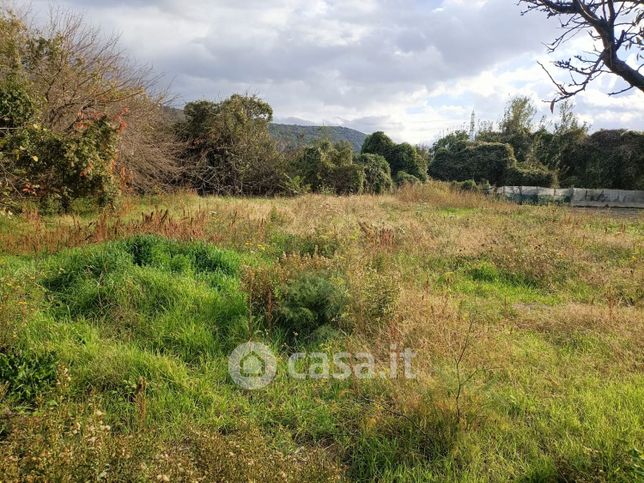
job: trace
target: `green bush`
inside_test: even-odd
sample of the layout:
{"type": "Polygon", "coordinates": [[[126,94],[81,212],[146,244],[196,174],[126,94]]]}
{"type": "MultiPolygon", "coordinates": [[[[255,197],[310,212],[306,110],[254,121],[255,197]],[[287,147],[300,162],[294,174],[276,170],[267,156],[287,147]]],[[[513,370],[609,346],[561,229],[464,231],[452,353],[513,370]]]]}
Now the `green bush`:
{"type": "Polygon", "coordinates": [[[34,122],[36,114],[36,104],[32,96],[22,83],[10,80],[0,83],[0,137],[5,133],[1,129],[14,129],[26,126],[29,123],[34,122]]]}
{"type": "Polygon", "coordinates": [[[42,355],[16,350],[4,352],[0,350],[0,385],[5,384],[8,396],[20,405],[32,407],[39,396],[55,383],[57,375],[57,360],[54,354],[46,354],[42,355]]]}
{"type": "Polygon", "coordinates": [[[329,178],[329,183],[333,188],[336,194],[342,195],[359,194],[363,192],[365,183],[365,174],[362,166],[355,164],[336,166],[332,171],[329,178]]]}
{"type": "Polygon", "coordinates": [[[356,157],[356,162],[364,168],[365,182],[365,192],[373,194],[379,194],[392,192],[393,184],[390,167],[387,161],[383,156],[374,154],[361,154],[356,157]]]}
{"type": "Polygon", "coordinates": [[[463,181],[472,179],[477,182],[486,180],[495,185],[502,185],[504,181],[504,176],[507,169],[517,163],[511,146],[507,144],[495,143],[475,142],[467,144],[457,144],[451,149],[441,148],[436,151],[432,162],[429,168],[430,175],[437,179],[448,181],[463,181]]]}
{"type": "Polygon", "coordinates": [[[287,339],[291,341],[306,339],[317,329],[325,325],[337,322],[342,314],[347,301],[344,289],[336,283],[323,275],[314,273],[305,273],[290,281],[278,290],[278,307],[276,319],[278,325],[284,332],[287,339]]]}
{"type": "Polygon", "coordinates": [[[449,151],[455,152],[464,149],[470,141],[470,135],[464,131],[460,130],[448,134],[439,139],[433,144],[432,149],[433,152],[436,152],[441,149],[446,149],[449,151]]]}
{"type": "Polygon", "coordinates": [[[602,130],[579,140],[562,153],[560,163],[562,185],[589,188],[624,189],[644,190],[644,133],[640,132],[623,130],[602,130]]]}
{"type": "Polygon", "coordinates": [[[513,132],[500,132],[486,131],[479,134],[476,138],[476,142],[483,143],[506,144],[512,147],[513,154],[519,163],[524,163],[533,160],[533,136],[529,131],[513,132]]]}
{"type": "Polygon", "coordinates": [[[118,193],[114,170],[120,128],[102,115],[89,116],[78,122],[67,132],[56,132],[42,127],[33,121],[37,116],[27,91],[18,89],[14,94],[0,88],[1,124],[12,129],[0,136],[0,153],[3,157],[4,170],[9,172],[14,190],[37,199],[45,206],[57,201],[66,212],[74,199],[90,197],[103,204],[113,201],[118,193]]]}
{"type": "Polygon", "coordinates": [[[556,172],[549,170],[542,166],[522,166],[516,165],[507,169],[505,175],[505,184],[511,186],[527,186],[552,187],[557,185],[557,177],[556,172]]]}
{"type": "Polygon", "coordinates": [[[399,186],[408,185],[408,184],[412,185],[420,183],[420,180],[416,177],[404,171],[401,171],[396,174],[395,179],[396,185],[399,186]]]}
{"type": "Polygon", "coordinates": [[[330,191],[337,194],[359,194],[364,190],[365,174],[362,165],[353,162],[353,152],[350,144],[343,142],[334,144],[329,141],[322,141],[313,146],[305,148],[295,162],[294,170],[297,175],[302,177],[302,182],[315,192],[330,191]]]}
{"type": "Polygon", "coordinates": [[[403,171],[423,181],[427,180],[427,170],[428,168],[425,159],[417,152],[416,148],[407,143],[403,143],[395,146],[391,151],[389,158],[387,158],[391,167],[392,173],[397,174],[402,171],[403,171]]]}
{"type": "Polygon", "coordinates": [[[404,171],[420,180],[427,180],[427,160],[420,154],[416,148],[407,143],[397,144],[382,132],[379,131],[367,137],[360,153],[378,155],[384,157],[390,165],[391,174],[395,177],[400,171],[404,171]]]}
{"type": "Polygon", "coordinates": [[[453,182],[453,186],[458,189],[462,191],[470,191],[472,192],[479,191],[479,188],[477,184],[474,180],[470,179],[471,180],[467,180],[460,182],[453,182]]]}
{"type": "Polygon", "coordinates": [[[329,154],[330,148],[328,144],[319,144],[305,148],[296,161],[294,170],[301,178],[303,183],[312,191],[319,191],[323,188],[333,169],[333,162],[330,158],[329,154]]]}

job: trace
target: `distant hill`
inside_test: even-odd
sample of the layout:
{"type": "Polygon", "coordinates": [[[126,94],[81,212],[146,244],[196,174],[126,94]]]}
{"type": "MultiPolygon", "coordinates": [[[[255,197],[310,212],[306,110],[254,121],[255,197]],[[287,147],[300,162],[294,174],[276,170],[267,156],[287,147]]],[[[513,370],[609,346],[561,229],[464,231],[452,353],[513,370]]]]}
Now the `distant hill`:
{"type": "Polygon", "coordinates": [[[327,138],[334,142],[347,141],[352,145],[354,151],[360,151],[365,139],[367,135],[359,131],[345,127],[335,126],[308,126],[272,123],[269,127],[271,134],[283,148],[296,148],[310,144],[319,139],[327,138]]]}
{"type": "MultiPolygon", "coordinates": [[[[272,123],[269,127],[270,134],[276,139],[281,149],[296,148],[308,145],[320,139],[327,138],[334,142],[347,141],[352,145],[354,151],[360,151],[367,135],[359,131],[345,127],[335,126],[320,126],[296,124],[290,124],[272,123]]],[[[181,121],[185,119],[183,110],[171,107],[164,107],[164,111],[173,122],[181,121]]],[[[307,121],[297,119],[297,122],[306,123],[307,121]]]]}

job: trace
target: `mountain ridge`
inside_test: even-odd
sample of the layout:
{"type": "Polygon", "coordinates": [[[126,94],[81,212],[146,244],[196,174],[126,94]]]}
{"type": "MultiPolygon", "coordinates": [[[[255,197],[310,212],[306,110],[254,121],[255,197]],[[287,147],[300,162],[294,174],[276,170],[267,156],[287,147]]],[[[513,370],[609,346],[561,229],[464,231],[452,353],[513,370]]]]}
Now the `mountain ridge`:
{"type": "Polygon", "coordinates": [[[343,126],[314,126],[291,124],[271,123],[269,126],[269,131],[279,144],[282,149],[296,148],[309,145],[318,140],[326,138],[334,142],[347,141],[352,145],[354,151],[359,152],[368,134],[343,126]]]}
{"type": "MultiPolygon", "coordinates": [[[[302,124],[296,124],[288,122],[273,122],[269,124],[269,131],[273,137],[278,142],[280,149],[295,149],[309,145],[321,139],[328,139],[334,142],[348,141],[352,146],[354,151],[359,152],[368,134],[354,129],[342,126],[322,126],[311,124],[308,121],[295,118],[287,118],[283,120],[296,120],[302,124]]],[[[167,106],[163,109],[173,122],[179,122],[185,119],[183,109],[167,106]]]]}

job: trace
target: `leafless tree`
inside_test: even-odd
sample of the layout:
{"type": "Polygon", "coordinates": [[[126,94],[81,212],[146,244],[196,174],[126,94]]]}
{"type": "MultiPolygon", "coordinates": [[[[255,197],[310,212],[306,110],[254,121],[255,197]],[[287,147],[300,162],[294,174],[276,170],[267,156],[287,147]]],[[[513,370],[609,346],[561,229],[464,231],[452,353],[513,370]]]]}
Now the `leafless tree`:
{"type": "Polygon", "coordinates": [[[552,101],[551,108],[559,101],[570,98],[585,90],[590,83],[604,73],[611,73],[621,77],[629,86],[609,94],[618,94],[634,88],[644,92],[644,75],[640,72],[644,66],[641,62],[643,58],[644,16],[644,2],[640,0],[518,0],[525,8],[523,14],[534,11],[543,12],[549,18],[558,18],[563,32],[548,45],[549,52],[553,53],[566,42],[580,33],[587,32],[594,41],[593,51],[580,53],[569,59],[554,61],[555,66],[568,72],[569,78],[567,82],[559,82],[544,66],[540,64],[557,88],[558,94],[552,101]],[[632,50],[636,52],[638,67],[631,66],[623,57],[632,50]]]}

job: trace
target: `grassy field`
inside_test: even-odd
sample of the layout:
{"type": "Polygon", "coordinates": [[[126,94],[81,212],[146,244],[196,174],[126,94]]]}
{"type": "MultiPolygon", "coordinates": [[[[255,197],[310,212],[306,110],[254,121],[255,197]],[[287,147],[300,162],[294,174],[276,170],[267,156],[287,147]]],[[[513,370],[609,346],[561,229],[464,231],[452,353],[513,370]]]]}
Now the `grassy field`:
{"type": "Polygon", "coordinates": [[[434,183],[405,189],[392,196],[341,197],[313,195],[290,199],[200,198],[190,194],[126,199],[116,211],[55,217],[0,215],[0,468],[0,480],[307,481],[634,481],[644,478],[644,376],[643,257],[644,225],[641,215],[508,204],[434,183]],[[294,380],[284,371],[289,354],[297,350],[368,352],[385,365],[391,346],[414,349],[416,379],[294,380]],[[265,342],[278,354],[278,375],[271,385],[259,391],[243,391],[228,376],[227,356],[237,344],[250,340],[265,342]]]}

